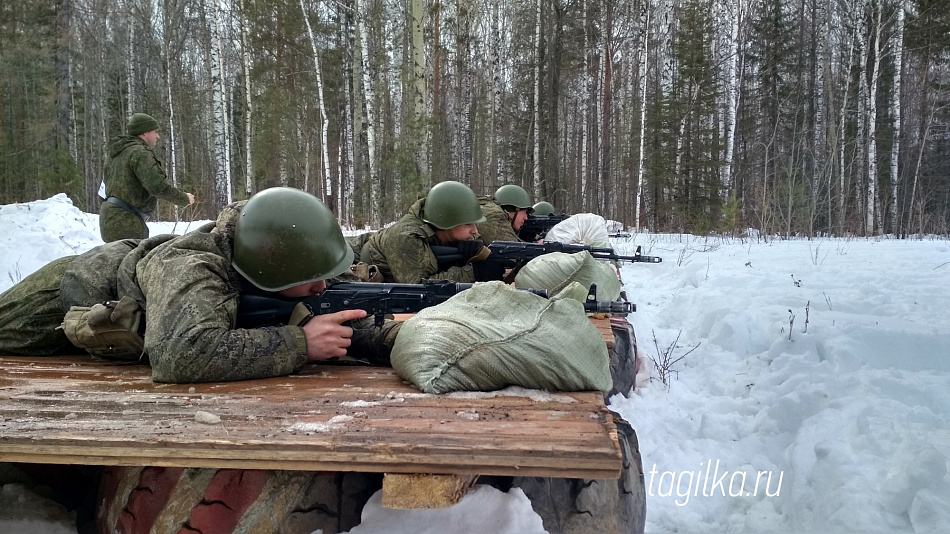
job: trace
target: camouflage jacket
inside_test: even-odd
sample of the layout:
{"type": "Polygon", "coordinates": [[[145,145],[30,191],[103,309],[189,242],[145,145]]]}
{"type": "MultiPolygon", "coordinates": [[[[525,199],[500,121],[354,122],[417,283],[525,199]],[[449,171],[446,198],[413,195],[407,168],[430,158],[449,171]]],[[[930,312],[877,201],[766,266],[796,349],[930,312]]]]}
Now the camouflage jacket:
{"type": "Polygon", "coordinates": [[[518,235],[514,230],[507,214],[492,198],[485,196],[478,197],[482,213],[486,221],[478,225],[478,229],[481,240],[487,245],[495,241],[517,242],[521,240],[518,235]]]}
{"type": "Polygon", "coordinates": [[[289,326],[252,329],[234,329],[242,285],[241,278],[231,265],[233,246],[234,224],[243,201],[225,207],[216,221],[183,236],[162,235],[142,240],[121,240],[97,247],[78,257],[65,273],[60,289],[60,298],[64,310],[74,305],[88,306],[97,302],[131,296],[145,309],[146,326],[144,336],[145,349],[152,367],[153,379],[158,382],[199,382],[250,379],[285,375],[299,370],[307,360],[306,340],[302,328],[289,326]]]}
{"type": "Polygon", "coordinates": [[[119,136],[111,140],[108,146],[109,159],[105,169],[105,183],[107,196],[117,197],[148,215],[153,212],[159,198],[177,205],[187,205],[189,201],[188,195],[171,184],[154,153],[141,138],[133,136],[119,136]]]}
{"type": "Polygon", "coordinates": [[[429,247],[440,244],[435,232],[435,228],[422,220],[425,198],[414,202],[407,214],[393,225],[370,236],[363,248],[364,256],[361,261],[376,264],[387,283],[419,283],[424,279],[442,279],[460,282],[474,282],[475,278],[471,264],[460,266],[452,266],[440,272],[437,259],[429,247]]]}

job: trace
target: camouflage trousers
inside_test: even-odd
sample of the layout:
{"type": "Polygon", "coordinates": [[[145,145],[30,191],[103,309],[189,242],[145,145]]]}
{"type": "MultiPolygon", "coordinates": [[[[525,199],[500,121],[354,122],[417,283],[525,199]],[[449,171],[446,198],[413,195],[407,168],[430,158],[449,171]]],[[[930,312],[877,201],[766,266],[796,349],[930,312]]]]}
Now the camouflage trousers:
{"type": "Polygon", "coordinates": [[[149,237],[149,230],[145,222],[136,215],[109,202],[103,202],[100,208],[99,222],[101,239],[107,243],[124,239],[144,239],[149,237]]]}
{"type": "Polygon", "coordinates": [[[70,353],[79,354],[85,352],[70,343],[63,330],[58,328],[62,324],[65,314],[60,301],[60,288],[64,274],[77,256],[68,256],[53,261],[27,277],[0,295],[0,354],[38,356],[70,353]]]}

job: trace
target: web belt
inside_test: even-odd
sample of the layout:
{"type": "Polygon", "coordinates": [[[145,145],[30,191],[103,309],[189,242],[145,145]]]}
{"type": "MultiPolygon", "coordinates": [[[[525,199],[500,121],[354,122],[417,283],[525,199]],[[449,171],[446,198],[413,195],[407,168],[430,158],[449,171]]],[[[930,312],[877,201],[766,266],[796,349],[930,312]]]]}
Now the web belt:
{"type": "Polygon", "coordinates": [[[135,215],[142,220],[143,224],[148,220],[148,216],[144,213],[133,206],[122,200],[116,197],[111,196],[106,199],[106,201],[114,205],[135,215]]]}

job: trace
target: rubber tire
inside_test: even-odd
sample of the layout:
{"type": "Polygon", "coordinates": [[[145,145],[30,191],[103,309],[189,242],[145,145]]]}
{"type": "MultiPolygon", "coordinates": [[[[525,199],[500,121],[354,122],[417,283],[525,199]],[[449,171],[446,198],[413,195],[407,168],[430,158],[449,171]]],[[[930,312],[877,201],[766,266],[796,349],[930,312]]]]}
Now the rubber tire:
{"type": "Polygon", "coordinates": [[[632,325],[623,317],[612,317],[610,320],[615,342],[614,348],[610,355],[610,368],[613,384],[611,389],[604,398],[607,402],[614,394],[628,395],[635,390],[637,373],[639,369],[639,364],[636,338],[632,325]]]}
{"type": "Polygon", "coordinates": [[[382,476],[378,474],[226,469],[193,469],[154,467],[109,467],[102,473],[96,510],[96,532],[103,534],[143,534],[151,531],[164,532],[216,534],[256,533],[309,534],[321,528],[327,534],[349,530],[360,523],[362,508],[375,491],[382,487],[382,476]]]}
{"type": "Polygon", "coordinates": [[[624,534],[644,532],[646,513],[646,499],[642,464],[635,430],[625,421],[614,413],[623,460],[623,469],[619,479],[595,480],[530,477],[519,477],[512,479],[511,486],[521,488],[529,499],[535,512],[542,518],[544,528],[551,534],[624,534]]]}

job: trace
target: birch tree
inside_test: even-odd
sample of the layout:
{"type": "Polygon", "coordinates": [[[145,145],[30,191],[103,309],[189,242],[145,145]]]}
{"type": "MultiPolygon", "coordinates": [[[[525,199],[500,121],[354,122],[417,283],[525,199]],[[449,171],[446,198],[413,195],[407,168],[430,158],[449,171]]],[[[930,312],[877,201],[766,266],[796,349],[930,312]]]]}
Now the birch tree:
{"type": "MultiPolygon", "coordinates": [[[[825,99],[828,92],[826,85],[830,68],[827,57],[829,28],[828,7],[825,0],[816,0],[815,7],[815,15],[813,23],[814,33],[815,58],[816,64],[813,68],[815,77],[814,88],[811,98],[814,103],[814,136],[811,149],[814,163],[812,171],[811,190],[811,210],[809,235],[814,235],[815,231],[814,225],[816,219],[819,215],[818,202],[823,182],[822,178],[826,173],[826,153],[827,139],[825,99]]],[[[832,223],[829,217],[828,225],[832,223]]]]}
{"type": "Polygon", "coordinates": [[[249,44],[247,38],[248,26],[244,0],[239,0],[239,6],[241,15],[239,23],[240,33],[241,55],[243,72],[244,90],[243,114],[244,122],[243,134],[244,158],[244,192],[246,197],[253,195],[256,190],[254,182],[253,151],[253,134],[252,130],[254,110],[251,81],[252,65],[252,56],[248,48],[249,44]]]}
{"type": "Polygon", "coordinates": [[[206,18],[209,26],[209,55],[210,79],[213,116],[213,121],[215,164],[216,168],[214,184],[215,200],[215,207],[217,211],[232,202],[232,189],[230,167],[230,154],[228,138],[228,115],[226,98],[227,94],[226,85],[226,66],[222,53],[222,49],[220,12],[218,0],[206,0],[205,7],[206,18]]]}
{"type": "Polygon", "coordinates": [[[640,231],[642,227],[641,214],[641,207],[645,176],[645,149],[647,109],[649,50],[652,8],[651,0],[645,0],[641,3],[639,20],[641,25],[639,73],[640,111],[638,168],[636,184],[635,205],[635,230],[640,231]]]}
{"type": "Polygon", "coordinates": [[[541,64],[543,60],[543,53],[541,45],[542,21],[542,10],[543,0],[537,0],[535,8],[536,12],[534,40],[535,59],[534,70],[533,132],[532,183],[531,187],[536,199],[540,194],[541,168],[541,135],[540,130],[541,118],[540,114],[541,104],[540,100],[541,92],[541,64]]]}
{"type": "Polygon", "coordinates": [[[866,97],[866,107],[868,132],[867,139],[867,149],[868,153],[867,162],[866,217],[865,221],[866,233],[883,232],[879,207],[877,165],[877,93],[883,52],[881,43],[882,31],[882,0],[870,0],[867,6],[870,10],[872,38],[871,43],[871,70],[866,97]]]}
{"type": "MultiPolygon", "coordinates": [[[[838,231],[844,234],[847,216],[848,183],[846,168],[847,164],[845,151],[846,147],[847,131],[846,131],[851,78],[850,72],[853,66],[857,36],[856,32],[857,26],[853,16],[856,10],[852,8],[846,8],[845,22],[849,30],[845,31],[841,44],[847,43],[848,51],[844,56],[844,61],[841,67],[842,77],[844,82],[839,109],[837,132],[838,187],[837,212],[838,217],[837,224],[838,231]]],[[[862,85],[859,80],[858,85],[862,85]]]]}
{"type": "Polygon", "coordinates": [[[179,181],[177,155],[178,157],[177,144],[178,140],[176,108],[173,96],[173,87],[172,59],[175,53],[172,49],[172,41],[171,34],[181,21],[170,0],[165,0],[162,5],[161,15],[162,39],[162,49],[164,60],[164,79],[166,91],[166,104],[168,111],[168,131],[169,161],[166,167],[172,183],[175,187],[179,187],[179,181]]]}
{"type": "Polygon", "coordinates": [[[339,34],[339,46],[343,51],[343,111],[341,119],[340,159],[341,165],[338,188],[340,215],[343,220],[351,220],[354,209],[354,199],[350,193],[356,189],[356,136],[357,124],[354,100],[357,84],[355,80],[360,78],[354,57],[355,43],[355,12],[353,0],[346,0],[338,8],[339,18],[342,22],[339,34]]]}
{"type": "Polygon", "coordinates": [[[583,52],[582,85],[583,92],[580,98],[580,127],[581,131],[580,154],[580,206],[586,206],[588,202],[588,184],[589,126],[589,106],[594,95],[593,84],[593,78],[590,73],[590,47],[589,29],[590,25],[589,16],[589,8],[587,0],[582,0],[583,22],[583,52]]]}
{"type": "Polygon", "coordinates": [[[368,174],[366,183],[369,191],[371,221],[377,228],[380,224],[381,201],[379,176],[377,171],[376,152],[376,123],[375,106],[376,96],[370,72],[370,64],[369,41],[365,18],[366,10],[360,0],[354,0],[354,6],[355,16],[354,20],[359,41],[361,79],[365,120],[368,174]]]}
{"type": "Polygon", "coordinates": [[[299,0],[301,10],[307,31],[313,55],[314,71],[317,89],[318,107],[321,119],[321,140],[320,144],[323,167],[322,188],[324,200],[330,198],[333,192],[332,186],[333,182],[330,167],[328,140],[329,120],[327,114],[324,98],[322,71],[320,65],[319,52],[316,41],[309,19],[308,13],[303,0],[299,0]]]}
{"type": "Polygon", "coordinates": [[[898,206],[898,194],[900,181],[899,164],[901,132],[901,83],[904,47],[903,42],[904,38],[905,0],[898,0],[896,7],[896,13],[895,32],[892,50],[894,61],[894,69],[891,106],[892,130],[892,143],[890,161],[890,211],[889,215],[890,231],[894,233],[900,232],[898,206]]]}
{"type": "Polygon", "coordinates": [[[740,37],[739,28],[745,14],[743,3],[738,1],[726,1],[723,14],[728,22],[728,48],[724,59],[726,68],[723,78],[726,101],[724,117],[725,151],[723,162],[723,198],[728,197],[732,191],[733,185],[732,169],[735,140],[737,109],[741,84],[739,78],[741,74],[740,66],[739,41],[740,37]]]}
{"type": "Polygon", "coordinates": [[[428,173],[428,161],[426,157],[425,126],[427,112],[426,103],[426,76],[425,45],[423,28],[424,10],[424,0],[409,0],[410,6],[410,45],[411,49],[410,90],[410,96],[412,111],[412,121],[409,138],[414,157],[417,174],[424,175],[428,173]]]}

